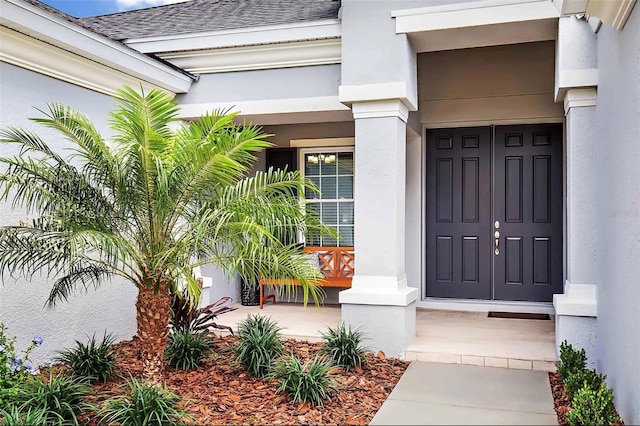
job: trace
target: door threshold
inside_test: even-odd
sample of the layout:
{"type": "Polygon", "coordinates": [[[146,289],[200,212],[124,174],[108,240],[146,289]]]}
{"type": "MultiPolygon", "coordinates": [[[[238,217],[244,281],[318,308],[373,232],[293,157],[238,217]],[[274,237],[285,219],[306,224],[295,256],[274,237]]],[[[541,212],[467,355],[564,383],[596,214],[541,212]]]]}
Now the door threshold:
{"type": "Polygon", "coordinates": [[[531,313],[555,315],[555,310],[552,302],[534,302],[512,301],[499,301],[468,299],[457,299],[428,297],[415,303],[417,308],[445,310],[481,312],[498,311],[502,312],[523,313],[531,313]]]}

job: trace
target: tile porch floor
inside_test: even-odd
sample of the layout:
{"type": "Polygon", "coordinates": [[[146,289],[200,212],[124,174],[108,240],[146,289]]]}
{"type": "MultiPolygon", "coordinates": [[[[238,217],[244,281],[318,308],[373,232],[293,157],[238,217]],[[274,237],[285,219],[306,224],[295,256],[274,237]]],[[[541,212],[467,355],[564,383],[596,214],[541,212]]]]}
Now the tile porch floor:
{"type": "MultiPolygon", "coordinates": [[[[404,358],[410,360],[532,370],[550,371],[554,369],[555,354],[555,330],[553,317],[549,320],[534,320],[487,318],[487,312],[468,312],[419,309],[416,315],[416,339],[405,351],[404,358]]],[[[327,325],[334,327],[341,321],[340,305],[325,305],[319,308],[311,304],[305,308],[302,304],[284,303],[273,304],[267,304],[262,311],[257,307],[249,307],[236,304],[239,309],[219,317],[218,322],[236,329],[238,323],[250,313],[267,315],[278,321],[284,336],[303,340],[320,341],[320,331],[325,330],[327,325]]]]}

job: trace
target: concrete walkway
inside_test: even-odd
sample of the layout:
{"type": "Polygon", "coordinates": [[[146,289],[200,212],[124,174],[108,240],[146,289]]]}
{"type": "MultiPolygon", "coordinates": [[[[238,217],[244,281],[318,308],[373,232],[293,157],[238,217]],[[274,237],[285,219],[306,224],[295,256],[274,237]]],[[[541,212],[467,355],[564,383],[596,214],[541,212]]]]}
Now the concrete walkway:
{"type": "Polygon", "coordinates": [[[442,425],[446,424],[469,425],[558,425],[554,407],[547,372],[450,364],[419,362],[413,362],[409,367],[372,421],[371,425],[442,425]]]}

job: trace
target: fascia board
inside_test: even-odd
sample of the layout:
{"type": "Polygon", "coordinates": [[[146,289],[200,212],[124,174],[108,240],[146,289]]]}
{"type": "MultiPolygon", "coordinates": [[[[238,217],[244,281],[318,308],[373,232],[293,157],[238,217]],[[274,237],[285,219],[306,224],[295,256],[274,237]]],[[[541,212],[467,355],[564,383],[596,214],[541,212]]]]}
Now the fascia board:
{"type": "Polygon", "coordinates": [[[180,104],[180,117],[186,119],[198,117],[215,110],[219,110],[233,112],[239,112],[241,116],[252,115],[278,114],[297,113],[308,113],[332,111],[348,111],[351,109],[339,102],[338,96],[323,96],[319,97],[294,98],[286,99],[258,100],[233,102],[207,103],[180,104]]]}
{"type": "Polygon", "coordinates": [[[46,42],[106,66],[111,67],[163,88],[174,93],[187,93],[193,80],[188,76],[174,69],[106,37],[79,26],[36,7],[18,0],[0,0],[2,7],[1,25],[17,30],[29,36],[46,42]]]}
{"type": "Polygon", "coordinates": [[[194,33],[129,39],[123,41],[129,46],[143,53],[150,53],[173,52],[204,49],[212,49],[265,44],[282,43],[294,41],[341,37],[341,22],[337,19],[281,25],[266,26],[219,31],[194,33]]]}
{"type": "Polygon", "coordinates": [[[242,47],[213,49],[183,52],[175,52],[160,54],[158,56],[189,72],[200,74],[293,67],[316,65],[336,64],[341,62],[341,44],[340,39],[317,40],[242,47]]]}

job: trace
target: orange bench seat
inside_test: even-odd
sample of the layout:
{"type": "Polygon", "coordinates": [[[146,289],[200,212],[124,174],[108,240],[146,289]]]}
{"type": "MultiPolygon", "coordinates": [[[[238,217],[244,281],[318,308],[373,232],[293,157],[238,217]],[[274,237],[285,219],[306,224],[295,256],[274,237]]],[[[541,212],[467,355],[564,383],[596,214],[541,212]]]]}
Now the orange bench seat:
{"type": "MultiPolygon", "coordinates": [[[[317,283],[319,287],[350,288],[354,271],[354,247],[327,247],[307,246],[303,248],[303,253],[317,253],[318,255],[320,269],[325,278],[317,283]]],[[[260,287],[260,309],[263,309],[265,301],[270,300],[275,304],[275,294],[265,294],[265,286],[288,285],[295,285],[299,286],[300,282],[296,280],[283,280],[266,278],[262,278],[259,283],[260,287]]]]}

